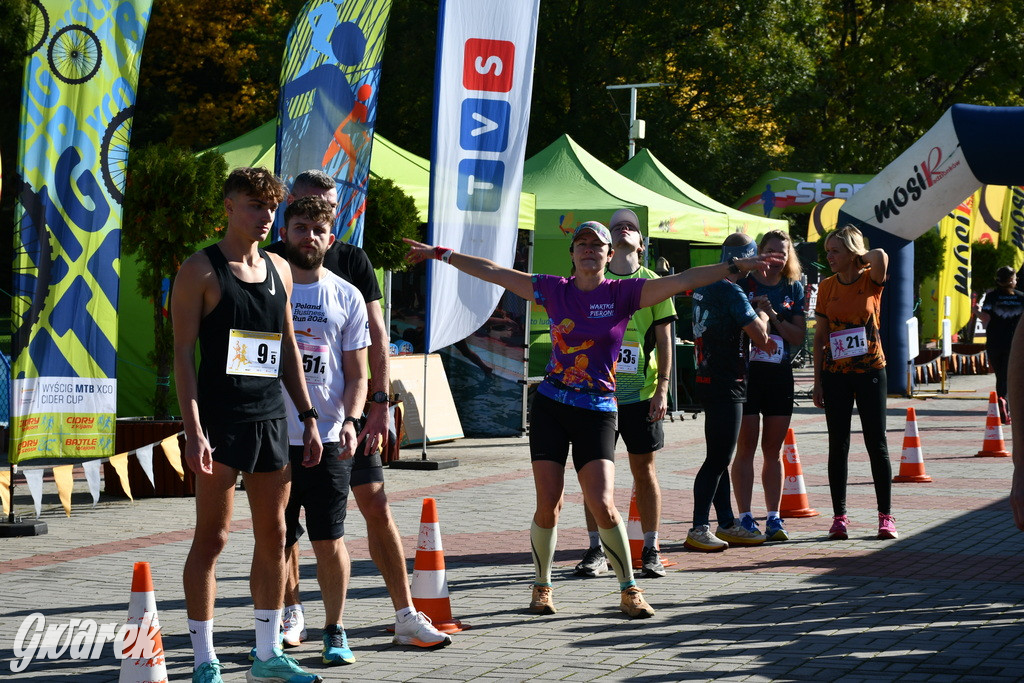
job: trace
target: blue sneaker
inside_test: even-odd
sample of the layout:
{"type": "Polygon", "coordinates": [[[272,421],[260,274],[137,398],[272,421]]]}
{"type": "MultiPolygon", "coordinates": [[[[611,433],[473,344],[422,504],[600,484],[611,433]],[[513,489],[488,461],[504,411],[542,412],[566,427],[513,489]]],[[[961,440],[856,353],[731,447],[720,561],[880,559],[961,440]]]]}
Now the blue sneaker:
{"type": "Polygon", "coordinates": [[[744,516],[739,520],[741,526],[748,531],[754,534],[760,534],[760,530],[755,520],[752,516],[744,516]]]}
{"type": "Polygon", "coordinates": [[[789,535],[785,528],[783,520],[779,517],[769,517],[766,522],[766,527],[765,534],[768,541],[785,541],[789,540],[789,535]]]}
{"type": "Polygon", "coordinates": [[[324,629],[322,637],[324,645],[322,653],[322,661],[326,665],[332,666],[355,663],[355,658],[348,646],[346,633],[340,625],[330,625],[324,629]]]}
{"type": "Polygon", "coordinates": [[[194,670],[192,677],[192,683],[224,683],[221,674],[221,666],[218,659],[213,659],[202,664],[194,670]]]}
{"type": "Polygon", "coordinates": [[[264,661],[257,658],[253,663],[252,668],[246,674],[246,682],[251,683],[323,683],[322,677],[305,672],[295,659],[285,654],[281,650],[275,649],[275,656],[268,660],[264,661]]]}

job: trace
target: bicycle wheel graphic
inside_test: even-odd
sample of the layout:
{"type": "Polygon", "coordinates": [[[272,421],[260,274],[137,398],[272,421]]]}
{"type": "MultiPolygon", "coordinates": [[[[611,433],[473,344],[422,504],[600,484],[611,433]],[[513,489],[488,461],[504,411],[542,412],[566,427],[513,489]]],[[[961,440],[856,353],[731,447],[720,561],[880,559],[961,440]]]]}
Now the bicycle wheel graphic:
{"type": "Polygon", "coordinates": [[[30,46],[24,54],[29,57],[45,44],[46,39],[49,32],[49,20],[48,15],[45,9],[41,4],[39,0],[30,0],[29,10],[29,31],[28,31],[30,46]]]}
{"type": "Polygon", "coordinates": [[[102,51],[96,35],[84,25],[72,24],[57,31],[51,41],[48,50],[48,61],[51,69],[58,78],[68,84],[78,84],[86,82],[97,73],[102,59],[102,51]]]}
{"type": "Polygon", "coordinates": [[[123,204],[129,148],[129,143],[134,111],[134,104],[117,113],[108,125],[104,133],[101,146],[101,168],[103,181],[111,197],[119,204],[123,204]]]}
{"type": "Polygon", "coordinates": [[[32,330],[37,322],[49,296],[51,272],[53,261],[49,230],[45,227],[45,211],[37,194],[29,191],[22,193],[20,199],[23,203],[24,211],[21,222],[16,231],[12,275],[13,285],[12,318],[12,358],[16,358],[28,345],[32,330]]]}

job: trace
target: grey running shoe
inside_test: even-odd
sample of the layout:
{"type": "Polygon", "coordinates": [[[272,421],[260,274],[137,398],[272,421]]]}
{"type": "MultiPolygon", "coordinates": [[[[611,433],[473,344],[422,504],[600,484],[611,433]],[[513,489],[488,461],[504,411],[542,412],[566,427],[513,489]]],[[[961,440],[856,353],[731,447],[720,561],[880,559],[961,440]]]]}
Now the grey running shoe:
{"type": "Polygon", "coordinates": [[[731,545],[753,546],[763,544],[767,538],[759,531],[755,524],[753,531],[734,521],[732,525],[728,527],[719,526],[716,530],[715,535],[720,539],[727,542],[731,545]]]}
{"type": "Polygon", "coordinates": [[[589,548],[586,552],[581,562],[577,564],[574,570],[574,575],[584,577],[597,577],[609,571],[607,559],[601,546],[594,548],[589,548]]]}
{"type": "Polygon", "coordinates": [[[729,543],[717,537],[711,533],[709,525],[703,525],[692,528],[688,533],[684,546],[688,549],[703,552],[718,552],[723,551],[729,547],[729,543]]]}
{"type": "Polygon", "coordinates": [[[644,546],[641,555],[642,569],[641,576],[648,578],[657,578],[666,576],[666,571],[661,561],[659,550],[656,548],[644,546]]]}

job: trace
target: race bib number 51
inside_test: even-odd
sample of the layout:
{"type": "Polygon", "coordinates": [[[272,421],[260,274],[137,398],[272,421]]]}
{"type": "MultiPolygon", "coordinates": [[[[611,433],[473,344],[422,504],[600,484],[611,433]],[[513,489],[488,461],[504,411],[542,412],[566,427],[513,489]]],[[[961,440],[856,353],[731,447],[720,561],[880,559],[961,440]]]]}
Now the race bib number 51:
{"type": "Polygon", "coordinates": [[[830,333],[830,346],[833,360],[837,360],[859,356],[863,355],[867,353],[867,345],[866,332],[864,327],[857,327],[830,333]]]}
{"type": "Polygon", "coordinates": [[[277,377],[279,373],[282,334],[230,329],[226,373],[232,375],[241,375],[261,377],[277,377]]]}

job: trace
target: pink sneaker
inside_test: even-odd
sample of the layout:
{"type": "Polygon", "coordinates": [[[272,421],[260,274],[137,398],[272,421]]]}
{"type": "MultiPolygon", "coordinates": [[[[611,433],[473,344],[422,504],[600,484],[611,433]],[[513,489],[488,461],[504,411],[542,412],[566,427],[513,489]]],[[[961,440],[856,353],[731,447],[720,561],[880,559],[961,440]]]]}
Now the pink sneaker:
{"type": "Polygon", "coordinates": [[[885,514],[879,513],[878,517],[879,521],[878,539],[898,539],[898,534],[895,525],[893,516],[889,514],[885,514]]]}
{"type": "Polygon", "coordinates": [[[847,515],[838,515],[833,517],[833,523],[829,531],[828,538],[831,540],[848,540],[848,535],[847,529],[849,522],[847,515]]]}

